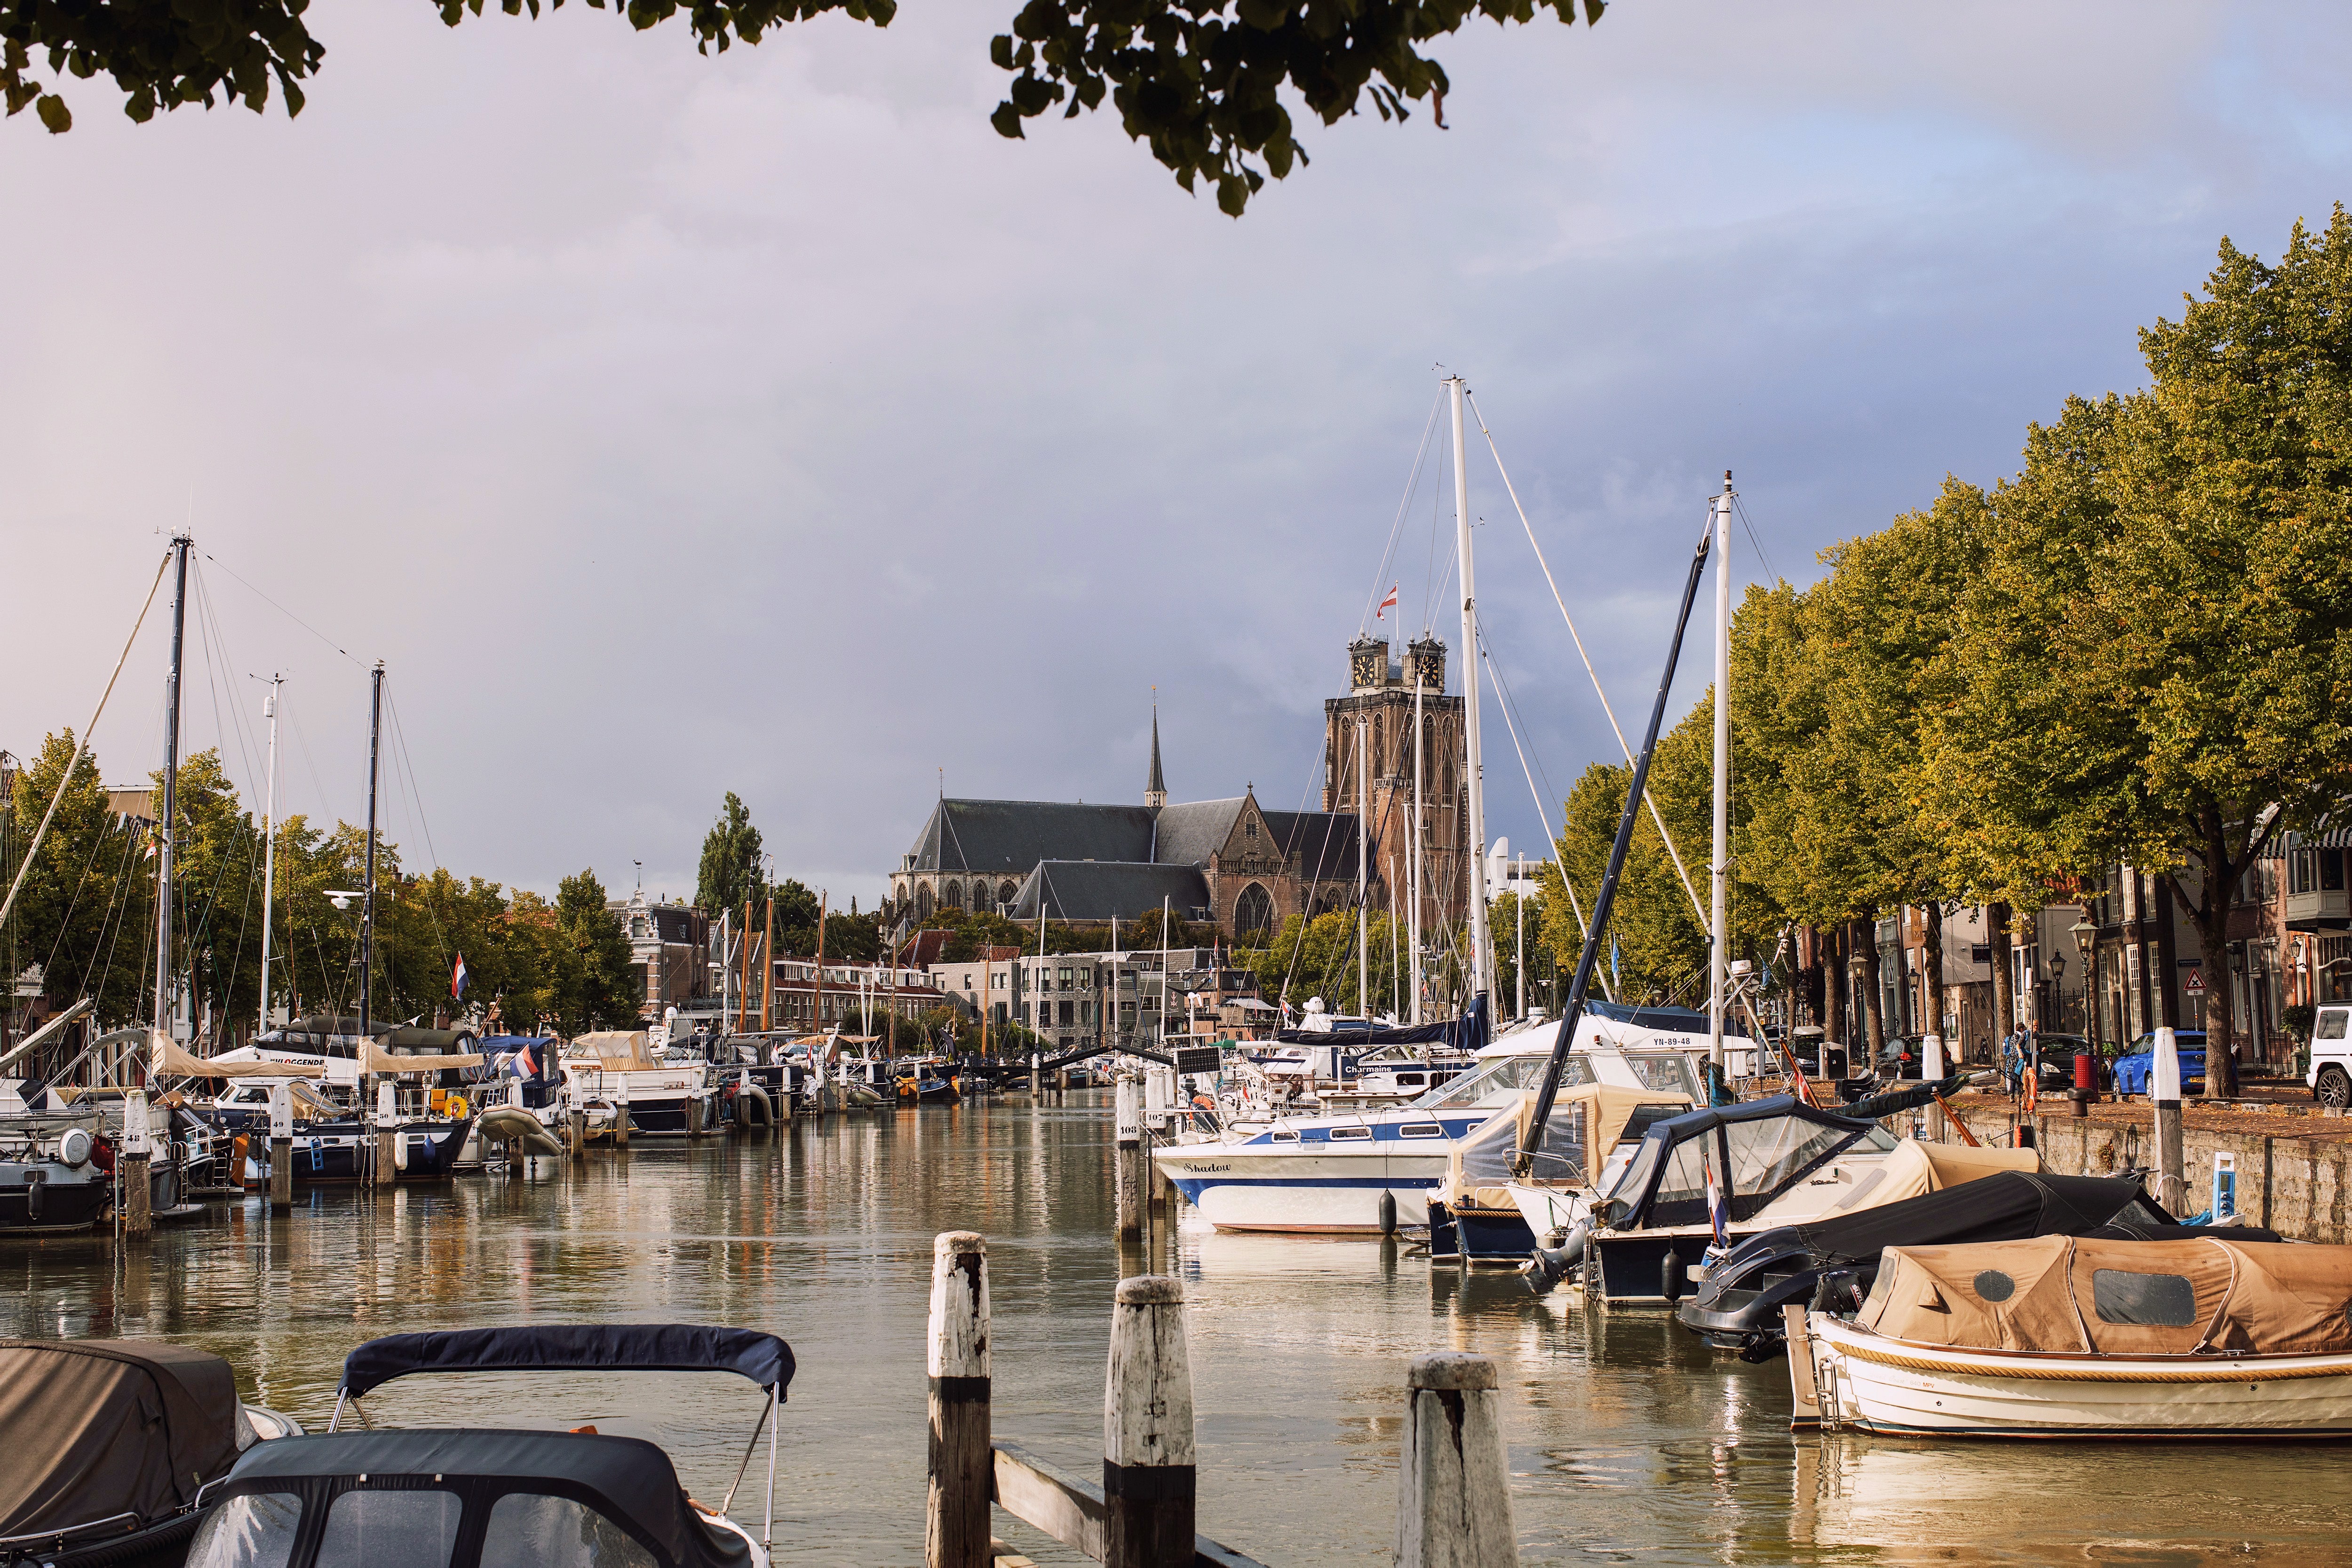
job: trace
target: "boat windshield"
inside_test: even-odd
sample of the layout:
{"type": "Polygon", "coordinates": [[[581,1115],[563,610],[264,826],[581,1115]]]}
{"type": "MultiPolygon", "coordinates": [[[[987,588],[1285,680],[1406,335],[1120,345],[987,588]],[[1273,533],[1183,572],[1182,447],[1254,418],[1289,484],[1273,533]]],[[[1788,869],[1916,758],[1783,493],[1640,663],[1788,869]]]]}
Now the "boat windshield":
{"type": "MultiPolygon", "coordinates": [[[[1828,1126],[1795,1117],[1733,1123],[1721,1129],[1730,1167],[1730,1208],[1733,1220],[1748,1219],[1769,1204],[1779,1194],[1835,1155],[1849,1151],[1889,1152],[1895,1146],[1893,1136],[1876,1125],[1862,1130],[1828,1126]]],[[[1710,1132],[1680,1141],[1666,1154],[1643,1222],[1652,1227],[1702,1223],[1707,1218],[1707,1171],[1717,1156],[1717,1134],[1710,1132]]],[[[1629,1183],[1647,1176],[1647,1167],[1654,1166],[1657,1140],[1652,1140],[1615,1190],[1638,1204],[1642,1187],[1629,1183]]]]}
{"type": "MultiPolygon", "coordinates": [[[[1472,1109],[1501,1104],[1520,1090],[1539,1085],[1549,1060],[1541,1056],[1491,1058],[1474,1073],[1455,1078],[1410,1103],[1409,1109],[1443,1110],[1472,1109]]],[[[1564,1089],[1593,1082],[1591,1065],[1580,1056],[1570,1056],[1563,1065],[1559,1086],[1564,1089]]]]}
{"type": "Polygon", "coordinates": [[[1682,1092],[1689,1095],[1694,1105],[1705,1104],[1706,1099],[1688,1055],[1683,1052],[1648,1053],[1626,1052],[1623,1059],[1640,1083],[1649,1089],[1682,1092]]]}

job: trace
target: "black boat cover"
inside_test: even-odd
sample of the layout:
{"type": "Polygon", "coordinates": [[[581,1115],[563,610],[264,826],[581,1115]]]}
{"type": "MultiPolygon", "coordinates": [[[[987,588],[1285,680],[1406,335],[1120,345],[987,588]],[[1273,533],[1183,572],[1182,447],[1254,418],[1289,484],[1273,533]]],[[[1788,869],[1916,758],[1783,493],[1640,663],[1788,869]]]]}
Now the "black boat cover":
{"type": "Polygon", "coordinates": [[[226,1490],[228,1494],[291,1493],[318,1507],[363,1476],[371,1490],[429,1477],[486,1511],[498,1495],[517,1492],[567,1497],[596,1511],[656,1549],[674,1568],[739,1568],[749,1560],[740,1541],[707,1524],[688,1504],[667,1454],[655,1443],[631,1437],[572,1432],[463,1429],[384,1429],[286,1437],[254,1445],[238,1463],[226,1490]]]}
{"type": "Polygon", "coordinates": [[[1741,1277],[1748,1259],[1809,1253],[1820,1262],[1875,1261],[1885,1248],[1996,1241],[2056,1234],[2084,1235],[2116,1223],[2166,1227],[2171,1219],[2146,1196],[2138,1182],[2127,1179],[2002,1172],[1852,1215],[1760,1232],[1740,1242],[1711,1272],[1728,1280],[1741,1277]]]}
{"type": "Polygon", "coordinates": [[[1965,1085],[1969,1073],[1962,1070],[1935,1082],[1918,1084],[1853,1101],[1841,1106],[1838,1113],[1856,1118],[1877,1119],[1922,1108],[1935,1100],[1950,1096],[1965,1085]]]}
{"type": "Polygon", "coordinates": [[[63,1530],[131,1511],[145,1525],[173,1515],[194,1501],[199,1487],[226,1474],[236,1460],[236,1393],[230,1365],[211,1353],[160,1342],[0,1340],[0,1537],[16,1537],[63,1530]]]}
{"type": "Polygon", "coordinates": [[[1461,1054],[1474,1055],[1491,1041],[1486,997],[1481,992],[1457,1018],[1423,1025],[1312,1031],[1297,1030],[1277,1030],[1275,1039],[1279,1043],[1332,1046],[1353,1050],[1401,1044],[1439,1044],[1461,1054]]]}
{"type": "Polygon", "coordinates": [[[754,1331],[697,1324],[538,1324],[396,1334],[367,1342],[348,1354],[341,1391],[354,1399],[393,1379],[412,1374],[491,1371],[705,1371],[734,1373],[781,1394],[796,1369],[793,1352],[778,1335],[754,1331]]]}

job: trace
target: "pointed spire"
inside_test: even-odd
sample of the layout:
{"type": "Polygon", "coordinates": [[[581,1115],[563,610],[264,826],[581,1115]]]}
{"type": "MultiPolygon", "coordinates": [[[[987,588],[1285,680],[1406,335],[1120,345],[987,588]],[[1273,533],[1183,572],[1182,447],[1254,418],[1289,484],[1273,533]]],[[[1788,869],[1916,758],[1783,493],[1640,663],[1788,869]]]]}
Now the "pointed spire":
{"type": "Polygon", "coordinates": [[[1146,807],[1156,810],[1165,806],[1167,794],[1162,769],[1157,712],[1155,685],[1152,707],[1152,735],[1150,765],[1146,791],[1146,807]]]}

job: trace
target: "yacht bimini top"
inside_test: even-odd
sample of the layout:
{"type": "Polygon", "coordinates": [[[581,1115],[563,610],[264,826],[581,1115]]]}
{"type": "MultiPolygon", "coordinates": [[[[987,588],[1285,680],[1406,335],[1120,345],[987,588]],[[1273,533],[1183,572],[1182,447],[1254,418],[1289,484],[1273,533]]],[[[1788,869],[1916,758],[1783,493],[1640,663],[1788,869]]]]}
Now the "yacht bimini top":
{"type": "Polygon", "coordinates": [[[406,1333],[382,1337],[359,1345],[347,1356],[338,1398],[357,1398],[395,1378],[415,1374],[512,1370],[728,1372],[743,1376],[781,1398],[796,1368],[792,1351],[780,1336],[758,1331],[687,1324],[541,1324],[406,1333]]]}
{"type": "Polygon", "coordinates": [[[1727,1188],[1730,1218],[1735,1223],[1752,1218],[1809,1174],[1847,1151],[1885,1153],[1895,1148],[1895,1140],[1875,1123],[1833,1115],[1785,1094],[1757,1102],[1702,1109],[1652,1124],[1628,1167],[1607,1196],[1612,1228],[1652,1228],[1705,1223],[1707,1218],[1707,1182],[1710,1168],[1727,1188]]]}

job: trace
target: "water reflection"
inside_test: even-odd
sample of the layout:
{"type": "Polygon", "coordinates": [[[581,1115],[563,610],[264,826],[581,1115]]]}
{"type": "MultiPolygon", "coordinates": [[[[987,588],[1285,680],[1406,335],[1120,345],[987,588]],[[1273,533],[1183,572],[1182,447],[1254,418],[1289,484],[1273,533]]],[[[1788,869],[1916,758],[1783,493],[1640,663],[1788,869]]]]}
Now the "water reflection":
{"type": "MultiPolygon", "coordinates": [[[[1100,1450],[1102,1379],[1112,1284],[1155,1261],[1186,1281],[1202,1448],[1203,1529],[1282,1568],[1385,1563],[1391,1549],[1404,1361],[1424,1348],[1475,1350],[1501,1364],[1526,1562],[2187,1562],[2247,1551],[2301,1561],[2339,1557],[2352,1516],[2329,1449],[1931,1446],[1789,1435],[1786,1370],[1716,1358],[1657,1311],[1603,1311],[1570,1293],[1532,1298],[1512,1275],[1438,1267],[1392,1240],[1217,1235],[1186,1224],[1146,1251],[1112,1240],[1108,1109],[1094,1096],[1064,1105],[892,1111],[732,1144],[661,1145],[380,1196],[305,1191],[288,1218],[247,1202],[121,1253],[98,1238],[0,1244],[0,1333],[172,1336],[227,1355],[249,1395],[316,1421],[325,1416],[343,1354],[371,1334],[513,1321],[688,1319],[770,1328],[792,1340],[802,1365],[786,1411],[778,1509],[805,1561],[910,1565],[922,1561],[923,1335],[932,1235],[969,1228],[991,1238],[997,1429],[1082,1472],[1100,1450]]],[[[728,1378],[412,1379],[370,1396],[379,1420],[598,1427],[662,1441],[699,1496],[723,1491],[757,1411],[758,1393],[728,1378]]],[[[1046,1563],[1078,1561],[999,1514],[999,1531],[1046,1563]]]]}

